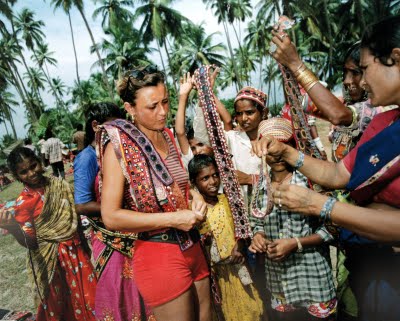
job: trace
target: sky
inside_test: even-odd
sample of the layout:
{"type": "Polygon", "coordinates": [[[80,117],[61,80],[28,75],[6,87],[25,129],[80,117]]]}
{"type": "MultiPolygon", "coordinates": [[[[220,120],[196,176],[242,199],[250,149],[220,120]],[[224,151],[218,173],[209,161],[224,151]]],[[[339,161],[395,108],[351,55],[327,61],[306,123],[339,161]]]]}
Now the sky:
{"type": "MultiPolygon", "coordinates": [[[[54,11],[50,4],[50,0],[45,1],[41,0],[19,0],[15,6],[15,12],[19,12],[26,7],[34,11],[36,14],[35,18],[42,20],[45,24],[43,30],[45,34],[45,39],[49,46],[50,51],[54,51],[54,57],[58,62],[57,67],[49,67],[51,76],[59,76],[67,86],[72,86],[76,78],[75,63],[68,20],[67,15],[60,9],[54,11]]],[[[222,25],[218,25],[217,19],[209,8],[208,11],[201,0],[180,0],[175,2],[173,7],[185,16],[197,24],[204,22],[204,27],[207,34],[219,31],[222,35],[214,37],[216,42],[225,42],[225,37],[223,33],[222,25]]],[[[92,43],[80,13],[74,8],[71,13],[79,65],[79,73],[82,80],[87,79],[91,73],[91,68],[93,64],[97,59],[95,54],[90,54],[89,49],[92,43]]],[[[101,26],[101,15],[93,21],[92,14],[96,7],[93,0],[84,0],[85,12],[97,43],[105,36],[101,26]]],[[[27,121],[24,115],[24,107],[21,106],[16,108],[16,114],[14,118],[16,122],[17,132],[19,138],[23,138],[26,134],[25,126],[27,121]]],[[[221,93],[221,98],[228,98],[236,95],[232,88],[221,93]]],[[[54,101],[53,97],[48,93],[43,92],[43,97],[46,103],[50,106],[54,101]]],[[[154,53],[151,57],[154,62],[160,64],[158,53],[154,53]]],[[[0,137],[5,134],[4,126],[0,124],[0,137]]],[[[258,1],[253,0],[253,9],[258,1]]],[[[26,71],[21,65],[21,73],[26,71]]],[[[15,94],[16,100],[19,100],[19,96],[15,94]]],[[[252,15],[257,15],[254,11],[252,15]]],[[[31,53],[25,55],[29,57],[31,53]]]]}

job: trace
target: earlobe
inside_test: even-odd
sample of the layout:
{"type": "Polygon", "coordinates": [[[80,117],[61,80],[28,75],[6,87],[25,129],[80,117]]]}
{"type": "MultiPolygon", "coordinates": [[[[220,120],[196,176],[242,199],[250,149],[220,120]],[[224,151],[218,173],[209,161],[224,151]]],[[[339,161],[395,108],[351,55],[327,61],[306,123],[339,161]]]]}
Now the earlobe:
{"type": "Polygon", "coordinates": [[[395,48],[392,50],[391,57],[396,65],[400,67],[400,48],[395,48]]]}
{"type": "Polygon", "coordinates": [[[133,109],[134,109],[132,105],[130,103],[126,102],[124,102],[124,108],[127,112],[128,113],[132,115],[133,109]]]}

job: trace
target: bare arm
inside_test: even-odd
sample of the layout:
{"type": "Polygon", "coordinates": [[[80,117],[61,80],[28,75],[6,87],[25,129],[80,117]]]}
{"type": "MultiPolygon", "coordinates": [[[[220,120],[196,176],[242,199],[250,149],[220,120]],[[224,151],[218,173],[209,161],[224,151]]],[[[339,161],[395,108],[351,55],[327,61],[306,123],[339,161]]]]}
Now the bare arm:
{"type": "MultiPolygon", "coordinates": [[[[334,189],[344,188],[347,184],[350,178],[350,174],[347,170],[342,162],[336,163],[320,160],[305,155],[304,161],[304,165],[298,170],[312,181],[323,186],[334,189]]],[[[292,166],[294,166],[299,156],[299,152],[295,149],[285,144],[281,143],[269,136],[265,136],[253,145],[253,149],[256,155],[260,156],[268,154],[280,158],[292,166]]]]}
{"type": "MultiPolygon", "coordinates": [[[[335,96],[326,88],[321,83],[317,83],[307,92],[319,111],[316,115],[327,120],[335,125],[340,125],[349,126],[352,122],[352,112],[335,96]]],[[[277,50],[272,55],[276,60],[287,67],[294,73],[303,63],[298,54],[296,48],[288,36],[281,39],[276,31],[272,31],[274,36],[272,40],[277,46],[277,50]]]]}
{"type": "Polygon", "coordinates": [[[144,213],[123,209],[122,207],[125,179],[111,144],[106,147],[104,156],[103,169],[103,183],[101,205],[101,213],[104,223],[109,229],[113,230],[135,232],[149,231],[159,229],[171,227],[186,231],[190,230],[192,227],[203,219],[203,215],[189,210],[184,210],[168,213],[144,213]]]}
{"type": "Polygon", "coordinates": [[[188,73],[182,77],[181,76],[180,83],[180,88],[178,108],[176,115],[175,124],[175,131],[178,141],[181,150],[184,155],[187,155],[190,147],[189,142],[186,135],[185,125],[186,115],[186,110],[189,94],[193,87],[193,81],[191,76],[190,78],[190,73],[188,73]]]}
{"type": "Polygon", "coordinates": [[[93,201],[91,201],[86,203],[80,204],[75,204],[75,207],[77,214],[82,215],[84,215],[90,217],[96,217],[100,216],[101,212],[101,207],[100,203],[93,201]]]}
{"type": "MultiPolygon", "coordinates": [[[[369,239],[384,242],[396,242],[400,241],[400,210],[388,206],[383,204],[378,205],[374,204],[369,208],[361,207],[340,202],[336,202],[333,207],[331,214],[331,220],[335,223],[369,239]]],[[[302,187],[293,185],[281,185],[277,189],[273,194],[275,204],[281,203],[284,208],[292,212],[301,213],[305,215],[319,216],[322,208],[328,197],[302,187]]]]}
{"type": "Polygon", "coordinates": [[[232,118],[230,114],[221,101],[214,95],[214,98],[216,102],[216,107],[217,111],[221,118],[224,124],[224,130],[227,131],[231,130],[233,129],[232,118]]]}

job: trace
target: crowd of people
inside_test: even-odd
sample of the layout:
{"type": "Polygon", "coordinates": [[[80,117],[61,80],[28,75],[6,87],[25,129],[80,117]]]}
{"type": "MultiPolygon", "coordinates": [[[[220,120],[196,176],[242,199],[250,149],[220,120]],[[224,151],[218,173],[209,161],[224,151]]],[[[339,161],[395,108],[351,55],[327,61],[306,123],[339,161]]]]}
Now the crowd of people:
{"type": "MultiPolygon", "coordinates": [[[[293,74],[301,88],[301,103],[311,135],[309,145],[318,147],[320,159],[305,154],[301,148],[290,104],[276,118],[269,115],[266,93],[252,87],[245,87],[238,92],[234,100],[233,118],[215,94],[211,92],[221,123],[214,129],[204,120],[203,110],[197,109],[193,128],[186,128],[186,110],[189,94],[199,85],[189,72],[182,77],[174,133],[166,127],[169,110],[169,99],[164,74],[152,65],[129,70],[117,82],[117,91],[123,103],[123,110],[113,103],[104,102],[91,105],[86,116],[85,132],[81,126],[73,138],[79,147],[74,162],[74,189],[66,182],[61,152],[62,142],[48,129],[40,152],[53,168],[54,178],[45,174],[42,159],[28,146],[15,148],[8,157],[8,168],[16,179],[25,185],[17,200],[6,204],[0,211],[0,227],[7,229],[28,252],[28,269],[36,295],[37,320],[144,320],[148,321],[271,320],[332,320],[389,321],[400,320],[400,257],[396,246],[400,238],[399,194],[400,172],[400,121],[400,16],[394,16],[368,27],[361,41],[350,47],[343,62],[343,98],[337,98],[315,76],[302,61],[288,34],[273,30],[271,55],[293,74]],[[222,148],[207,135],[214,130],[223,132],[243,198],[252,238],[238,239],[228,192],[220,182],[225,170],[214,158],[222,148]],[[317,134],[314,117],[323,118],[332,124],[332,161],[328,161],[317,134]],[[335,282],[328,245],[338,246],[338,271],[347,271],[348,277],[335,282]],[[315,183],[331,191],[323,193],[313,189],[315,183]]],[[[216,68],[209,76],[212,89],[219,74],[216,68]]]]}

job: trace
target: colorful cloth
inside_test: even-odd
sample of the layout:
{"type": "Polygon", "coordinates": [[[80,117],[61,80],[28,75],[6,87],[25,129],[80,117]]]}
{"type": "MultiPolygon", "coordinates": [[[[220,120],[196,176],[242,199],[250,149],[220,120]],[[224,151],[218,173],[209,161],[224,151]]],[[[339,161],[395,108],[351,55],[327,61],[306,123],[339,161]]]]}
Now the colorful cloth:
{"type": "Polygon", "coordinates": [[[15,217],[25,232],[25,224],[21,218],[27,218],[28,213],[31,213],[30,221],[33,226],[28,230],[27,237],[36,236],[38,248],[29,250],[28,271],[33,282],[36,286],[36,296],[35,300],[38,305],[38,313],[37,320],[94,320],[94,303],[96,280],[89,258],[81,246],[77,232],[77,215],[74,208],[73,195],[69,184],[65,181],[54,178],[50,178],[44,190],[37,190],[25,187],[15,206],[15,217]]]}
{"type": "Polygon", "coordinates": [[[249,87],[248,86],[243,88],[237,93],[237,94],[234,101],[235,104],[238,100],[245,99],[251,100],[255,102],[263,108],[264,109],[269,107],[266,106],[267,100],[267,94],[266,94],[260,90],[256,89],[257,88],[249,87]]]}
{"type": "MultiPolygon", "coordinates": [[[[357,155],[361,147],[366,143],[370,141],[381,132],[395,122],[398,123],[400,115],[400,110],[395,109],[380,114],[375,117],[364,133],[356,147],[344,158],[343,163],[349,172],[353,174],[356,169],[356,163],[357,155]]],[[[371,202],[383,203],[395,207],[400,208],[400,198],[397,196],[400,195],[400,176],[396,175],[386,182],[387,184],[376,191],[375,195],[371,195],[368,201],[371,202]]],[[[371,166],[375,168],[379,164],[380,171],[376,171],[378,175],[372,177],[375,181],[384,180],[387,174],[392,175],[392,170],[397,170],[398,168],[399,161],[389,162],[380,161],[382,157],[373,151],[371,150],[366,157],[371,166]],[[382,162],[385,166],[381,166],[382,162]]],[[[386,148],[390,148],[396,151],[398,146],[397,136],[393,136],[390,140],[384,141],[382,145],[386,148]]],[[[359,195],[360,199],[365,197],[359,195]]],[[[353,198],[355,194],[351,193],[353,198]]]]}
{"type": "MultiPolygon", "coordinates": [[[[103,125],[96,136],[96,147],[98,151],[100,165],[102,169],[103,157],[106,146],[110,142],[120,163],[126,182],[124,190],[123,207],[132,210],[146,213],[175,211],[179,209],[187,208],[187,199],[171,176],[169,170],[152,145],[130,122],[119,120],[103,125]],[[134,132],[135,140],[131,137],[134,132]],[[125,130],[129,130],[129,135],[125,130]]],[[[133,277],[133,265],[134,241],[138,235],[134,233],[121,233],[104,230],[97,228],[96,238],[93,242],[93,255],[102,266],[102,271],[98,282],[96,298],[96,320],[113,320],[117,321],[132,320],[139,320],[142,314],[148,321],[155,319],[147,305],[142,312],[140,295],[133,277]]],[[[164,134],[170,148],[169,154],[179,157],[175,146],[171,144],[172,139],[166,129],[164,134]]],[[[100,171],[99,180],[99,189],[101,193],[102,175],[100,171]]],[[[188,183],[185,192],[185,195],[188,191],[188,183]]]]}
{"type": "Polygon", "coordinates": [[[218,203],[213,207],[208,209],[207,217],[206,221],[202,224],[200,231],[202,235],[211,237],[212,246],[207,248],[213,276],[217,280],[221,305],[219,308],[214,301],[214,311],[217,315],[221,309],[224,321],[246,321],[263,320],[265,313],[262,301],[257,290],[254,286],[249,273],[245,264],[234,264],[230,263],[231,253],[236,243],[234,233],[234,225],[228,201],[223,193],[218,196],[218,203]]]}
{"type": "MultiPolygon", "coordinates": [[[[327,302],[335,298],[335,287],[332,276],[328,246],[326,244],[313,247],[305,248],[302,253],[291,253],[283,262],[275,262],[267,258],[265,262],[265,269],[267,286],[272,293],[283,293],[287,303],[297,305],[306,302],[327,302]]],[[[285,238],[304,237],[314,234],[318,234],[325,243],[331,241],[333,238],[325,227],[321,225],[317,218],[288,212],[275,206],[272,212],[263,219],[251,217],[251,221],[253,228],[253,233],[263,232],[269,240],[273,240],[285,238]]],[[[295,184],[304,187],[308,187],[307,178],[300,173],[295,171],[289,184],[295,184]]]]}

